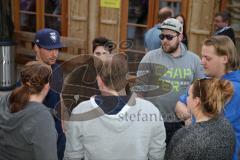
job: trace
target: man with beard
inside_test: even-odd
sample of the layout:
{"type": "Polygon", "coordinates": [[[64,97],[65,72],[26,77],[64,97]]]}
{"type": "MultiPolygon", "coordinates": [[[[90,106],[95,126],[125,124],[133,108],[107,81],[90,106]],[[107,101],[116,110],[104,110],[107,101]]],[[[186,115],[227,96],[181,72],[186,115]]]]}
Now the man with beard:
{"type": "Polygon", "coordinates": [[[148,52],[143,58],[139,65],[137,76],[137,85],[133,89],[157,106],[161,113],[162,114],[166,130],[166,144],[168,144],[171,138],[175,131],[182,127],[182,122],[176,117],[175,112],[175,106],[179,96],[185,92],[192,82],[195,79],[204,77],[203,69],[200,63],[200,59],[197,55],[192,52],[188,51],[185,46],[181,43],[183,35],[182,34],[183,28],[181,23],[177,20],[173,18],[169,18],[163,22],[160,29],[161,33],[159,37],[162,45],[161,48],[148,52]]]}
{"type": "MultiPolygon", "coordinates": [[[[58,31],[49,28],[45,28],[40,30],[36,33],[34,41],[33,40],[34,46],[34,50],[36,53],[36,60],[44,63],[50,66],[51,66],[53,73],[52,71],[52,76],[50,82],[50,89],[48,93],[43,102],[47,107],[53,110],[54,109],[60,108],[60,93],[62,88],[63,80],[63,74],[59,64],[56,63],[57,58],[59,53],[59,49],[64,47],[63,46],[60,40],[60,36],[58,32],[58,31]]],[[[55,126],[58,133],[57,148],[58,155],[58,159],[61,160],[63,157],[64,152],[65,148],[66,139],[62,129],[61,121],[57,115],[54,118],[55,122],[55,126]]]]}

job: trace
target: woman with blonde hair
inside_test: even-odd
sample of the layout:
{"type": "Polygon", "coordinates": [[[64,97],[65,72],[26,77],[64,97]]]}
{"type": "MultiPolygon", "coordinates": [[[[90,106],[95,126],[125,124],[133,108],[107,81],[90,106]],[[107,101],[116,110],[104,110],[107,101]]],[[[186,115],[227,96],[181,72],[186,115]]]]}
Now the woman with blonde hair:
{"type": "Polygon", "coordinates": [[[187,107],[196,119],[196,123],[192,125],[182,128],[176,132],[172,139],[166,152],[165,159],[168,160],[184,160],[188,159],[195,160],[201,160],[205,159],[210,160],[217,160],[221,159],[227,160],[231,160],[233,156],[234,151],[235,139],[235,135],[232,127],[228,120],[224,118],[223,114],[223,110],[225,105],[233,95],[233,87],[230,81],[211,78],[213,79],[206,79],[196,80],[190,87],[187,99],[187,107]]]}
{"type": "Polygon", "coordinates": [[[51,67],[38,61],[34,61],[26,64],[20,72],[20,76],[22,85],[11,92],[10,94],[0,97],[0,155],[0,159],[16,160],[57,160],[57,133],[55,129],[53,117],[47,107],[42,104],[42,102],[49,90],[49,81],[51,77],[52,73],[51,67]]]}

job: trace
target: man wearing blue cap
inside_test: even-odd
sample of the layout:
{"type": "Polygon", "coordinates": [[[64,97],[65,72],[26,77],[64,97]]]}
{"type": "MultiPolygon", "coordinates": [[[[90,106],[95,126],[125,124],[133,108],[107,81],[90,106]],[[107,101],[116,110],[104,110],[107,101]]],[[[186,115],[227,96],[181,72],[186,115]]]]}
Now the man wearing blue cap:
{"type": "MultiPolygon", "coordinates": [[[[59,52],[59,49],[64,47],[60,41],[60,36],[58,32],[58,31],[52,29],[46,28],[45,28],[38,31],[35,36],[34,42],[34,49],[36,53],[36,60],[42,61],[44,63],[50,65],[53,71],[52,78],[50,82],[50,89],[46,97],[43,102],[46,106],[52,109],[55,109],[60,108],[60,93],[62,88],[63,80],[63,75],[62,71],[59,66],[56,62],[59,52]]],[[[58,154],[58,158],[59,160],[63,159],[63,156],[65,148],[66,139],[62,129],[61,120],[58,118],[56,118],[60,116],[55,115],[54,118],[55,122],[55,126],[58,133],[57,150],[58,154]]]]}

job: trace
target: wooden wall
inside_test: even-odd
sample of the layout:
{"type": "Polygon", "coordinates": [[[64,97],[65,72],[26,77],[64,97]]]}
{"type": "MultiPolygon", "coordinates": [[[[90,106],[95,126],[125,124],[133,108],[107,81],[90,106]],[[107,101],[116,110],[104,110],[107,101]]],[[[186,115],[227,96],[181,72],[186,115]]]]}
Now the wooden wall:
{"type": "Polygon", "coordinates": [[[206,38],[212,34],[213,30],[213,21],[215,13],[218,11],[219,7],[219,1],[213,0],[189,0],[188,19],[188,27],[187,25],[188,30],[189,40],[189,49],[194,52],[198,54],[200,54],[202,43],[206,38]]]}
{"type": "MultiPolygon", "coordinates": [[[[104,36],[112,40],[117,43],[119,42],[120,38],[120,8],[108,8],[100,6],[100,0],[68,0],[68,5],[67,3],[68,9],[68,22],[67,27],[68,25],[67,37],[62,37],[63,42],[67,48],[62,50],[62,54],[60,54],[59,60],[66,61],[70,59],[75,56],[82,54],[92,54],[92,41],[95,37],[100,36],[104,36]]],[[[35,56],[32,47],[32,41],[34,37],[35,33],[19,31],[19,27],[15,33],[17,44],[16,50],[17,56],[17,63],[22,63],[22,64],[26,63],[27,59],[31,59],[35,56]]],[[[14,5],[18,5],[15,2],[14,5]]]]}
{"type": "Polygon", "coordinates": [[[77,37],[85,41],[86,41],[86,54],[91,54],[92,52],[92,41],[95,37],[100,36],[104,36],[118,43],[118,42],[120,38],[120,9],[116,8],[111,8],[101,7],[100,4],[100,0],[69,0],[69,27],[68,36],[73,37],[77,37]]]}

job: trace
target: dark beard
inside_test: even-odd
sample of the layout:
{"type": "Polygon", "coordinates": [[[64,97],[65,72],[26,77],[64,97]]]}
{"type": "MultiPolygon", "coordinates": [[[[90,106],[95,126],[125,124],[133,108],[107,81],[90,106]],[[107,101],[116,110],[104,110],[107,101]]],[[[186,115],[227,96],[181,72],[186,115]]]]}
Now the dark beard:
{"type": "Polygon", "coordinates": [[[169,54],[173,53],[178,49],[179,43],[177,45],[173,46],[171,46],[168,50],[167,52],[164,48],[163,46],[162,48],[164,52],[169,54]]]}

